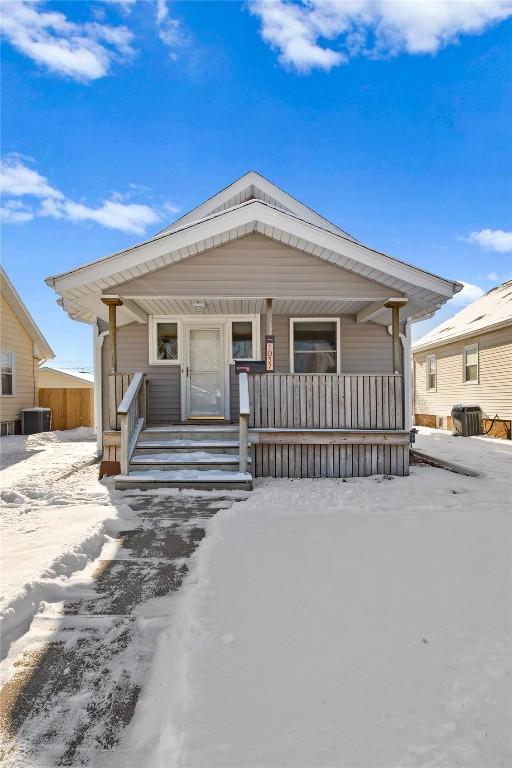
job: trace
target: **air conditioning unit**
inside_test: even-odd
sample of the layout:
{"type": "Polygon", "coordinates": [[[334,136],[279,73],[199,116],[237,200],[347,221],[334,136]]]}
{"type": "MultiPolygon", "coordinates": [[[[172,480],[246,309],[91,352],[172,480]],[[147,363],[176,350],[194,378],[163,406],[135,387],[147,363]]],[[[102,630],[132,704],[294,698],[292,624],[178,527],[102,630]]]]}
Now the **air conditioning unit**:
{"type": "Polygon", "coordinates": [[[480,406],[470,406],[460,404],[453,406],[451,413],[453,429],[454,434],[465,436],[470,436],[482,434],[482,412],[480,406]]]}
{"type": "Polygon", "coordinates": [[[22,434],[27,435],[50,431],[51,425],[51,408],[35,407],[30,408],[22,409],[22,434]]]}

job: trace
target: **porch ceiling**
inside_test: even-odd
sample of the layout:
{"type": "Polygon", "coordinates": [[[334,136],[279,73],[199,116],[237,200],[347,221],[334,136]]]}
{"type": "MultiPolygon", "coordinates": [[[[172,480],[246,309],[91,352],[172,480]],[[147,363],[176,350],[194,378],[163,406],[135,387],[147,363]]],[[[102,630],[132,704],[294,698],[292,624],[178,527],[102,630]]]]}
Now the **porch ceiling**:
{"type": "MultiPolygon", "coordinates": [[[[206,314],[222,315],[227,314],[265,314],[265,298],[226,298],[198,297],[194,298],[164,297],[137,297],[136,302],[146,313],[155,315],[206,314]],[[203,313],[197,311],[193,306],[204,302],[205,307],[203,313]]],[[[296,298],[298,299],[273,299],[273,314],[278,315],[328,315],[355,314],[367,304],[367,300],[352,301],[344,300],[317,300],[296,298]]]]}

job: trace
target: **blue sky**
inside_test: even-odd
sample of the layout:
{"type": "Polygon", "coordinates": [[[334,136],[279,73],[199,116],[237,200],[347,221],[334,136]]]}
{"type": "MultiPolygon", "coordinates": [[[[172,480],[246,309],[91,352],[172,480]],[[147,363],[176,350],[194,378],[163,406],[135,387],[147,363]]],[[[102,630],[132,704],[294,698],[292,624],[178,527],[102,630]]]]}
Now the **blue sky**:
{"type": "MultiPolygon", "coordinates": [[[[512,13],[510,3],[479,0],[428,4],[382,2],[323,5],[277,2],[126,2],[9,3],[4,25],[2,70],[4,187],[2,263],[57,354],[56,365],[73,369],[92,365],[91,329],[72,321],[58,308],[44,278],[140,241],[252,168],[258,171],[369,245],[441,275],[466,282],[468,299],[512,276],[511,167],[511,87],[510,68],[512,13]]],[[[461,307],[460,298],[415,331],[416,337],[461,307]]]]}

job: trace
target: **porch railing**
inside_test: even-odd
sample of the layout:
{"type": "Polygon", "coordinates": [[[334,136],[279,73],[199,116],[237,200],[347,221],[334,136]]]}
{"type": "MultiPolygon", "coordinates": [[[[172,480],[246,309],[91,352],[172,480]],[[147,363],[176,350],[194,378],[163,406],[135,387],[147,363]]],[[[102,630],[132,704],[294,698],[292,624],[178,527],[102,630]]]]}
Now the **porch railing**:
{"type": "Polygon", "coordinates": [[[373,430],[404,430],[402,375],[348,374],[277,374],[255,374],[248,377],[250,409],[249,428],[316,429],[373,430]]]}
{"type": "Polygon", "coordinates": [[[123,398],[116,409],[121,433],[120,456],[120,466],[122,474],[127,474],[131,457],[139,435],[146,421],[146,377],[144,373],[138,372],[133,375],[123,398]]]}
{"type": "Polygon", "coordinates": [[[247,373],[242,372],[239,376],[239,469],[240,473],[245,473],[247,469],[248,441],[248,431],[250,412],[250,406],[248,376],[247,373]]]}

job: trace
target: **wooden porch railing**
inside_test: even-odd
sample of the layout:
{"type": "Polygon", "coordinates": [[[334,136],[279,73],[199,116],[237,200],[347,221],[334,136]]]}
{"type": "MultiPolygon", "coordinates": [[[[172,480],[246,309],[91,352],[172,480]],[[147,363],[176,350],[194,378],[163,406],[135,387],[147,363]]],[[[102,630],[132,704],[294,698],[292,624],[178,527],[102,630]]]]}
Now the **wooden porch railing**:
{"type": "Polygon", "coordinates": [[[119,422],[121,434],[121,441],[120,462],[122,474],[127,474],[131,457],[139,435],[146,421],[146,377],[144,373],[136,372],[133,376],[124,396],[117,408],[117,415],[119,422]]]}
{"type": "Polygon", "coordinates": [[[377,430],[404,430],[402,375],[349,374],[277,374],[255,374],[248,377],[250,409],[250,428],[377,430]]]}
{"type": "Polygon", "coordinates": [[[248,439],[248,433],[250,408],[248,377],[247,373],[242,372],[239,376],[239,469],[240,473],[245,473],[247,469],[248,439]]]}

